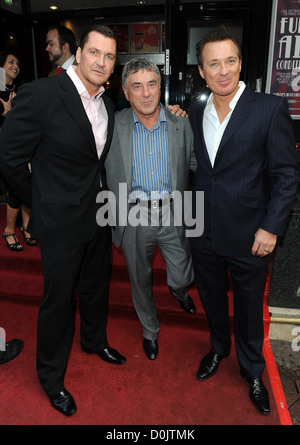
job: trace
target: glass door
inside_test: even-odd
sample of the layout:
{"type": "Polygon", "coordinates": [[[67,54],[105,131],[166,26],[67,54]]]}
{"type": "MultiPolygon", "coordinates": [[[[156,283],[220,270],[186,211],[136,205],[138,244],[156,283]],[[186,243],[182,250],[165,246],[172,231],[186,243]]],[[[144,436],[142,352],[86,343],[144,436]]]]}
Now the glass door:
{"type": "Polygon", "coordinates": [[[241,79],[249,86],[255,89],[258,84],[262,85],[266,75],[269,35],[270,31],[271,9],[272,4],[271,0],[267,0],[263,2],[251,1],[242,1],[236,2],[230,1],[181,4],[174,7],[172,19],[172,38],[171,59],[172,71],[170,82],[170,104],[178,103],[186,112],[194,101],[208,97],[209,91],[199,73],[196,55],[196,45],[208,30],[215,27],[225,27],[235,34],[241,43],[243,57],[242,64],[241,79]]]}

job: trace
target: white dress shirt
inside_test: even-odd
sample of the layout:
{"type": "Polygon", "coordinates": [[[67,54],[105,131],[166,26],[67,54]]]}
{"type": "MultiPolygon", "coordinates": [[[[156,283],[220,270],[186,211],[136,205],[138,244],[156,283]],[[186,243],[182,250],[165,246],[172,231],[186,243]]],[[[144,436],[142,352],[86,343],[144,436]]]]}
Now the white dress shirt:
{"type": "Polygon", "coordinates": [[[73,66],[73,64],[75,60],[75,55],[72,55],[68,60],[64,62],[64,63],[61,67],[65,70],[67,70],[72,64],[73,66]]]}
{"type": "Polygon", "coordinates": [[[214,166],[215,159],[219,146],[220,142],[222,138],[227,125],[238,100],[243,92],[246,86],[244,82],[240,81],[239,84],[239,88],[237,92],[231,101],[229,105],[230,111],[222,122],[220,123],[215,107],[213,103],[213,93],[211,93],[209,97],[204,111],[203,122],[203,130],[204,138],[211,163],[212,166],[214,166]]]}

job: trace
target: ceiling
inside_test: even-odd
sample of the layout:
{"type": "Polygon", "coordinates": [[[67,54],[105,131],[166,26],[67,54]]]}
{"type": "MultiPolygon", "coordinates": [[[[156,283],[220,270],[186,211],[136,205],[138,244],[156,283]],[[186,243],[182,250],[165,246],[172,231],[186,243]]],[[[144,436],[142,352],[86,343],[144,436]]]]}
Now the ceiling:
{"type": "MultiPolygon", "coordinates": [[[[57,5],[59,10],[72,10],[89,9],[93,9],[117,7],[122,7],[137,6],[140,2],[136,0],[30,0],[31,8],[31,12],[42,12],[49,11],[49,7],[53,5],[57,5]]],[[[153,5],[164,4],[165,0],[143,0],[141,4],[153,5]]]]}
{"type": "MultiPolygon", "coordinates": [[[[50,12],[50,6],[55,5],[58,7],[58,11],[66,11],[90,9],[121,7],[132,7],[134,6],[139,7],[145,5],[164,5],[166,0],[28,0],[28,5],[29,13],[37,13],[50,12]]],[[[0,0],[0,7],[20,14],[22,10],[22,0],[0,0]]],[[[210,0],[203,0],[199,2],[198,0],[180,0],[180,3],[205,3],[210,0]]],[[[214,0],[217,2],[227,1],[225,0],[214,0]]],[[[237,2],[242,0],[233,0],[237,2]]],[[[172,4],[175,0],[171,0],[172,4]]]]}

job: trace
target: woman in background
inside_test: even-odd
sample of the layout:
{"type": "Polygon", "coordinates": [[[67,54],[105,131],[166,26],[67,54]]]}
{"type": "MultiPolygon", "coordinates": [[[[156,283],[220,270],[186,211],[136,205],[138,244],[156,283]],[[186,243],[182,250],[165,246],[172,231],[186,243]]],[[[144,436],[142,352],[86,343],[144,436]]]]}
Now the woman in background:
{"type": "MultiPolygon", "coordinates": [[[[6,184],[7,201],[6,226],[2,236],[6,241],[8,248],[13,251],[23,251],[23,246],[19,241],[15,233],[17,217],[18,216],[20,208],[22,213],[22,225],[20,229],[23,235],[25,242],[30,246],[35,246],[37,242],[32,235],[26,231],[31,211],[23,205],[13,190],[6,184]]],[[[16,55],[6,51],[2,51],[0,54],[0,130],[6,117],[6,115],[11,109],[11,103],[16,94],[16,85],[15,81],[19,74],[20,70],[20,64],[19,59],[16,55]]],[[[4,172],[1,173],[5,176],[4,172]]]]}

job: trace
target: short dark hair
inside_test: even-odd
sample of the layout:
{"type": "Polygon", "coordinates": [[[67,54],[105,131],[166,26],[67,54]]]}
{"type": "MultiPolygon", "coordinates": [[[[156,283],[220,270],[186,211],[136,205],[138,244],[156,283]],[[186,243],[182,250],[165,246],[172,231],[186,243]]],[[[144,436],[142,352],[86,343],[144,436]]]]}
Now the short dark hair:
{"type": "Polygon", "coordinates": [[[0,52],[0,67],[3,67],[6,61],[8,56],[11,55],[15,57],[18,61],[18,63],[20,68],[20,59],[18,55],[13,51],[10,51],[4,50],[0,52]]]}
{"type": "Polygon", "coordinates": [[[68,43],[71,54],[76,54],[77,48],[77,44],[76,39],[74,34],[70,29],[63,25],[57,24],[59,25],[54,25],[49,28],[48,31],[52,30],[57,29],[58,33],[58,38],[60,46],[61,47],[66,43],[68,43]]]}
{"type": "Polygon", "coordinates": [[[222,27],[219,27],[212,29],[200,40],[196,46],[196,53],[199,66],[203,69],[203,52],[204,46],[208,43],[221,41],[230,40],[234,43],[237,48],[239,60],[243,59],[242,58],[242,53],[240,44],[238,40],[229,30],[222,27]]]}
{"type": "Polygon", "coordinates": [[[80,41],[80,48],[83,49],[89,37],[89,34],[93,31],[97,32],[101,34],[106,37],[114,39],[117,44],[117,40],[113,31],[106,25],[100,24],[102,25],[93,25],[85,29],[82,34],[80,41]]]}

